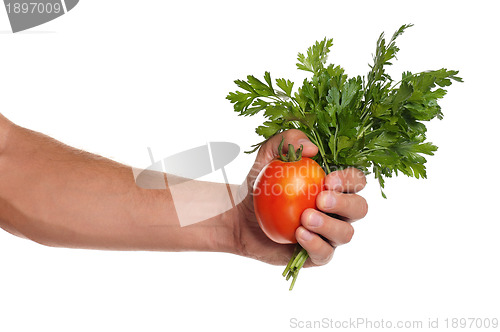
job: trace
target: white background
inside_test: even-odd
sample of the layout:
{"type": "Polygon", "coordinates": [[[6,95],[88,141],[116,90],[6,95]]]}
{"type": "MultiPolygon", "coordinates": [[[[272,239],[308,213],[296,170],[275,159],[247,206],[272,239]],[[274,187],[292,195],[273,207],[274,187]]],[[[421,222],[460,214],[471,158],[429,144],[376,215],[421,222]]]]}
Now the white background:
{"type": "MultiPolygon", "coordinates": [[[[280,275],[282,268],[227,254],[191,253],[111,252],[47,248],[0,231],[0,331],[184,331],[207,330],[234,331],[288,331],[291,317],[304,321],[321,319],[424,320],[439,318],[443,328],[445,318],[500,318],[498,184],[498,57],[498,34],[496,2],[422,1],[226,1],[82,1],[65,16],[23,33],[12,34],[4,8],[0,8],[0,112],[17,124],[45,133],[66,143],[138,167],[148,165],[147,147],[151,145],[157,159],[212,141],[234,141],[244,149],[260,140],[253,130],[262,118],[238,118],[224,96],[235,88],[233,80],[269,70],[273,76],[301,80],[306,76],[295,69],[296,54],[325,36],[335,38],[330,61],[344,66],[350,75],[365,74],[379,34],[384,30],[389,37],[402,23],[415,23],[399,40],[399,60],[389,71],[397,78],[403,70],[458,69],[466,83],[452,85],[441,104],[446,119],[429,124],[429,139],[440,147],[436,155],[428,160],[428,180],[397,178],[387,181],[387,200],[382,199],[372,176],[363,193],[370,205],[369,216],[355,224],[356,233],[351,243],[338,249],[332,262],[328,266],[302,271],[293,293],[280,275]]],[[[231,182],[241,183],[255,156],[242,155],[226,169],[231,182]]]]}

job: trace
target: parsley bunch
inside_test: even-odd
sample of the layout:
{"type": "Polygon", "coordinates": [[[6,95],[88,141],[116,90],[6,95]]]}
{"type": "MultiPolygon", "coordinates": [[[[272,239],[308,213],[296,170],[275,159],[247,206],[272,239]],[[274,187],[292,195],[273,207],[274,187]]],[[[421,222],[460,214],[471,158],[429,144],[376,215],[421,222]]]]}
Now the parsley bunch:
{"type": "MultiPolygon", "coordinates": [[[[328,175],[332,170],[355,167],[367,173],[373,172],[379,183],[383,197],[384,179],[400,172],[411,177],[426,178],[425,155],[433,155],[438,148],[426,140],[426,125],[422,122],[443,117],[438,101],[447,93],[444,88],[452,84],[452,80],[462,82],[457,71],[444,69],[427,71],[414,74],[408,71],[403,73],[401,79],[395,82],[386,71],[399,50],[394,41],[412,24],[401,26],[387,43],[383,33],[378,38],[372,65],[366,77],[348,77],[343,68],[332,64],[326,65],[327,56],[333,43],[331,39],[323,39],[309,48],[306,54],[298,53],[297,69],[312,73],[312,78],[303,80],[302,87],[293,93],[294,82],[283,78],[275,79],[276,89],[268,71],[264,75],[264,82],[251,75],[247,76],[247,80],[235,80],[236,85],[244,91],[229,92],[227,99],[234,104],[234,110],[244,116],[251,116],[263,111],[266,121],[255,131],[266,139],[252,147],[255,152],[268,138],[285,130],[294,128],[303,131],[318,148],[319,154],[313,158],[322,166],[328,175]]],[[[292,276],[291,291],[299,272],[308,257],[307,251],[298,245],[283,274],[287,280],[292,276]]]]}
{"type": "Polygon", "coordinates": [[[306,54],[298,53],[297,69],[313,73],[312,78],[304,80],[301,87],[294,92],[294,83],[281,77],[273,81],[269,72],[264,73],[264,82],[249,74],[246,80],[235,80],[236,85],[242,90],[229,93],[227,99],[233,104],[235,111],[244,116],[251,116],[263,111],[266,121],[255,130],[266,140],[253,146],[255,151],[270,137],[288,129],[294,128],[303,131],[313,143],[318,146],[319,154],[313,158],[329,173],[333,170],[354,167],[363,170],[366,174],[373,172],[379,182],[383,197],[384,178],[400,173],[417,178],[426,178],[425,155],[433,155],[438,148],[426,140],[426,125],[422,122],[443,116],[437,101],[446,94],[445,88],[454,81],[463,82],[457,71],[444,69],[434,70],[417,73],[404,72],[400,80],[395,82],[386,71],[399,50],[394,41],[412,24],[400,26],[387,43],[382,32],[377,42],[373,62],[366,77],[357,76],[349,78],[342,67],[332,64],[326,65],[327,56],[333,43],[331,38],[318,41],[308,49],[306,54]]]}

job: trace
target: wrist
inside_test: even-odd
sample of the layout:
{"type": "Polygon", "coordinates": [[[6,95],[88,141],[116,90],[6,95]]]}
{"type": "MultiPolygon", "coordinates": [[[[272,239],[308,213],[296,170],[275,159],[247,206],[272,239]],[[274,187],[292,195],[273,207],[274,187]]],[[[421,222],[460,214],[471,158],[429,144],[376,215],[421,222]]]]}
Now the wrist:
{"type": "MultiPolygon", "coordinates": [[[[152,249],[164,251],[196,251],[215,252],[238,253],[238,239],[235,235],[239,219],[238,206],[227,208],[228,191],[225,184],[193,181],[192,186],[187,192],[206,192],[198,197],[180,195],[179,190],[172,195],[171,191],[173,186],[171,182],[166,190],[152,191],[137,189],[138,197],[133,199],[139,208],[134,210],[132,219],[138,227],[138,233],[144,234],[144,242],[143,246],[152,249]],[[198,216],[206,219],[189,224],[185,224],[187,220],[182,218],[196,219],[198,216]]],[[[231,192],[235,193],[239,186],[231,186],[231,192]]]]}
{"type": "Polygon", "coordinates": [[[8,143],[8,138],[14,124],[6,118],[0,113],[0,156],[1,156],[7,147],[8,143]]]}
{"type": "MultiPolygon", "coordinates": [[[[216,217],[217,221],[215,221],[211,238],[211,251],[232,253],[233,254],[240,254],[239,235],[239,222],[241,217],[238,203],[240,204],[237,199],[235,202],[236,205],[216,217]]],[[[239,191],[240,187],[239,185],[229,185],[234,198],[239,191]]]]}
{"type": "Polygon", "coordinates": [[[217,217],[218,221],[214,223],[211,234],[210,239],[209,247],[209,251],[218,252],[232,253],[233,254],[237,252],[237,244],[234,230],[236,222],[235,223],[236,217],[236,210],[237,209],[233,208],[223,213],[217,217]]]}

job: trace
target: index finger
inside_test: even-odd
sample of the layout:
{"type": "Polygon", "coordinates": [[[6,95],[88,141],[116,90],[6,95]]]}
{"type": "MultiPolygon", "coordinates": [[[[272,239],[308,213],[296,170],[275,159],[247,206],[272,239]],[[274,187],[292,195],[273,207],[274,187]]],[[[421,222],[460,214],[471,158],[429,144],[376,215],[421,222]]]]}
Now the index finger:
{"type": "Polygon", "coordinates": [[[358,192],[364,188],[366,184],[366,178],[363,172],[355,167],[350,167],[345,169],[332,172],[328,174],[325,180],[325,188],[328,190],[333,190],[339,192],[350,193],[354,193],[358,192]]]}

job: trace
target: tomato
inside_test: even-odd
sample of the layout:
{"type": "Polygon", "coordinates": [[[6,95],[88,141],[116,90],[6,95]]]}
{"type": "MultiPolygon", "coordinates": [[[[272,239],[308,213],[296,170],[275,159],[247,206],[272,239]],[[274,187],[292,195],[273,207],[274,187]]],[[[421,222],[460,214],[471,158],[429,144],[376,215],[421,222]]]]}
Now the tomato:
{"type": "Polygon", "coordinates": [[[300,225],[300,216],[306,208],[316,208],[316,197],[323,190],[325,173],[321,167],[313,160],[309,158],[303,158],[297,161],[285,162],[278,159],[274,160],[263,169],[256,180],[254,187],[254,198],[253,196],[255,214],[259,224],[264,233],[272,240],[278,243],[284,244],[297,243],[295,232],[300,225]]]}

